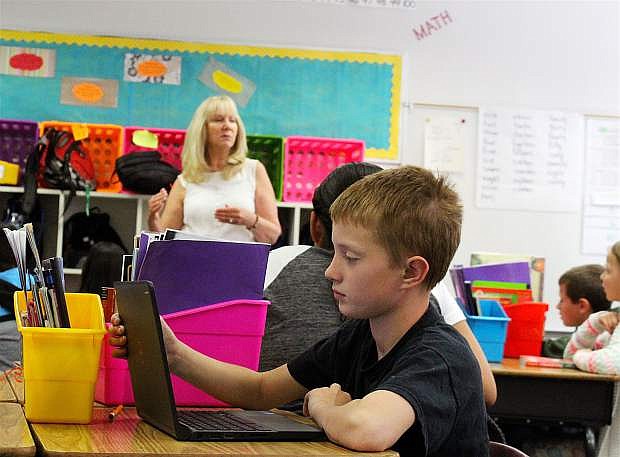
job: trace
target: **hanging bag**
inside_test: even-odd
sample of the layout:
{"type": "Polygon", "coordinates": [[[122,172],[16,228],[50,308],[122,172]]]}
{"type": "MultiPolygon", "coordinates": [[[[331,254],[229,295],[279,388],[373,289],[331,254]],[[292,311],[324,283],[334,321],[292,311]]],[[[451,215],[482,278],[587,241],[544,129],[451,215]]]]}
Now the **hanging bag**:
{"type": "Polygon", "coordinates": [[[169,189],[177,177],[180,172],[173,166],[161,160],[161,154],[157,151],[139,151],[124,155],[116,159],[116,173],[124,188],[137,193],[146,194],[156,194],[162,188],[169,189]]]}

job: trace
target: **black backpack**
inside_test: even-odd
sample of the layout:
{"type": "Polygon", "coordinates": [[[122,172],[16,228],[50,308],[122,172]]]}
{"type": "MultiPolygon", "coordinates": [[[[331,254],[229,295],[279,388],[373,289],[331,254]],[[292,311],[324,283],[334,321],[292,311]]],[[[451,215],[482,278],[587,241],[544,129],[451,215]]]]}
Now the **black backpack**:
{"type": "Polygon", "coordinates": [[[98,242],[103,241],[109,241],[118,244],[126,254],[127,250],[115,229],[111,226],[109,214],[103,212],[97,207],[92,207],[88,215],[84,212],[79,212],[75,213],[65,222],[63,232],[63,258],[65,267],[74,268],[80,268],[85,261],[92,246],[98,242]]]}
{"type": "Polygon", "coordinates": [[[173,166],[161,160],[161,154],[157,151],[139,151],[124,155],[116,159],[116,172],[124,188],[131,191],[143,194],[156,194],[161,188],[165,188],[169,190],[172,184],[175,180],[180,172],[173,166]]]}

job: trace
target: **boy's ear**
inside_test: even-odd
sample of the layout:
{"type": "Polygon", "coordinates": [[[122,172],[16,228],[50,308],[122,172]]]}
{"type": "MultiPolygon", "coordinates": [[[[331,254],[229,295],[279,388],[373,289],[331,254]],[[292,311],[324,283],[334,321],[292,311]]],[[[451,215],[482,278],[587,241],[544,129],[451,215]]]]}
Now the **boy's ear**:
{"type": "Polygon", "coordinates": [[[325,235],[325,229],[314,211],[311,211],[310,216],[310,234],[313,241],[315,245],[319,246],[323,246],[323,242],[325,235]]]}
{"type": "Polygon", "coordinates": [[[422,284],[426,277],[430,268],[427,261],[423,257],[419,256],[414,256],[407,259],[407,265],[404,270],[403,274],[403,278],[404,284],[408,287],[414,287],[422,284]]]}
{"type": "Polygon", "coordinates": [[[580,312],[587,318],[593,311],[591,304],[588,299],[584,298],[580,298],[577,302],[580,312]]]}

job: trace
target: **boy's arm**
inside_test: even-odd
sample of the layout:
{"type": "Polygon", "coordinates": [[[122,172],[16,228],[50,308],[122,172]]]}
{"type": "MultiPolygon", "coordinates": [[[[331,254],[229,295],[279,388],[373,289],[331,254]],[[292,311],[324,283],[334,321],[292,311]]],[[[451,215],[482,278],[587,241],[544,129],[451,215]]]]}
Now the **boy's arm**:
{"type": "Polygon", "coordinates": [[[270,409],[303,397],[308,391],[291,376],[285,364],[273,370],[261,373],[242,367],[215,360],[199,353],[177,339],[162,319],[162,325],[169,364],[172,371],[187,381],[221,400],[236,406],[248,409],[270,409]]]}
{"type": "Polygon", "coordinates": [[[336,443],[357,451],[383,451],[394,445],[399,438],[412,426],[415,420],[415,413],[409,402],[396,393],[385,390],[378,390],[370,393],[361,399],[353,400],[342,404],[342,397],[348,395],[340,391],[338,383],[331,386],[312,390],[306,396],[304,409],[324,430],[329,439],[336,443]]]}
{"type": "Polygon", "coordinates": [[[484,353],[481,347],[466,321],[464,320],[454,324],[453,327],[465,338],[478,362],[481,374],[483,386],[483,392],[485,403],[488,407],[493,405],[496,401],[497,397],[497,389],[493,373],[484,353]]]}

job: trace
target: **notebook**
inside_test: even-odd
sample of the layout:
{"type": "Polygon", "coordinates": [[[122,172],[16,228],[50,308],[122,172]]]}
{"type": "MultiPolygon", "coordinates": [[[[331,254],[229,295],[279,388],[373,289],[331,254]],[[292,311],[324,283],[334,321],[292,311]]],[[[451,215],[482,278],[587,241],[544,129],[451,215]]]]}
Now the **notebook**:
{"type": "Polygon", "coordinates": [[[117,306],[124,323],[128,340],[128,363],[137,411],[140,417],[151,425],[179,440],[186,441],[311,441],[326,440],[325,434],[319,428],[297,422],[290,418],[268,411],[231,410],[223,411],[193,410],[177,410],[163,341],[163,336],[153,286],[149,281],[133,281],[129,282],[115,282],[117,306]]]}

